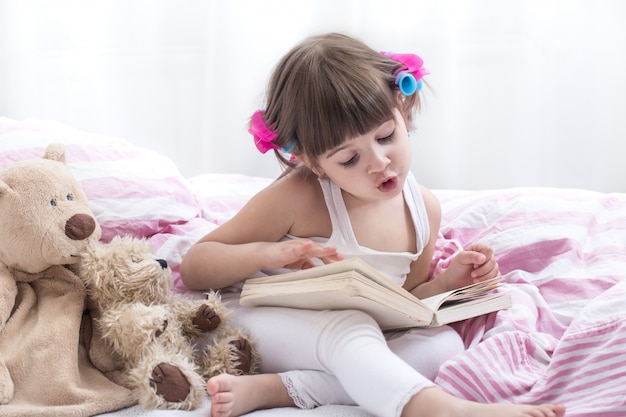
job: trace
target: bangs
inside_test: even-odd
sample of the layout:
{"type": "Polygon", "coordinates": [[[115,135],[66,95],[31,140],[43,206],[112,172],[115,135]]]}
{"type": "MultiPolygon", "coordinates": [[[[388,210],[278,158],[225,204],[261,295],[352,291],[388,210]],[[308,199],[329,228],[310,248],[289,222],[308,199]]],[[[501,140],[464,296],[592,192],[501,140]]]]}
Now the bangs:
{"type": "Polygon", "coordinates": [[[346,74],[336,73],[337,68],[324,67],[316,73],[317,79],[312,79],[302,93],[300,106],[301,112],[296,117],[295,136],[308,155],[315,158],[340,145],[347,140],[364,134],[393,118],[397,103],[390,88],[382,83],[380,74],[357,73],[353,70],[346,74]]]}

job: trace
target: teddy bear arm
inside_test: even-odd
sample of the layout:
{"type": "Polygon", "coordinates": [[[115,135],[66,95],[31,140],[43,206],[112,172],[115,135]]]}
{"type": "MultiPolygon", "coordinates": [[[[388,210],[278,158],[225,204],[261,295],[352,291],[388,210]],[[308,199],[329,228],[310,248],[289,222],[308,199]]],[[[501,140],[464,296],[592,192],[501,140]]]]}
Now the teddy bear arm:
{"type": "Polygon", "coordinates": [[[202,337],[203,335],[216,329],[220,326],[222,319],[216,311],[209,306],[205,306],[203,302],[189,299],[181,295],[172,295],[168,301],[168,304],[180,323],[183,334],[189,337],[202,337]]]}
{"type": "Polygon", "coordinates": [[[168,312],[166,308],[159,305],[148,306],[138,303],[122,306],[108,310],[102,313],[102,317],[98,321],[104,340],[121,356],[129,359],[143,351],[149,345],[164,332],[168,325],[168,312]]]}
{"type": "Polygon", "coordinates": [[[192,300],[180,295],[173,296],[170,302],[177,314],[179,320],[182,324],[184,333],[188,336],[193,337],[201,337],[207,333],[216,331],[222,328],[228,324],[230,318],[231,312],[222,302],[219,295],[211,293],[206,300],[192,300]]]}

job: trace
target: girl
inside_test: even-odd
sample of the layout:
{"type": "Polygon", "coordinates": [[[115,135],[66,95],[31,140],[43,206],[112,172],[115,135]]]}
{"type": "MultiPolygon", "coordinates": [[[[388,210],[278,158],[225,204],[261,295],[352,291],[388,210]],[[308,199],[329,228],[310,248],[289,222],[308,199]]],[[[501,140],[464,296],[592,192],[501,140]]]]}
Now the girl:
{"type": "MultiPolygon", "coordinates": [[[[419,103],[416,87],[426,71],[416,55],[380,54],[355,39],[337,34],[310,37],[294,48],[279,62],[268,88],[267,108],[252,115],[250,130],[261,153],[271,149],[288,168],[279,179],[251,199],[235,217],[197,242],[182,259],[181,276],[188,287],[198,289],[226,289],[259,272],[283,268],[296,269],[313,267],[319,261],[326,263],[354,256],[362,257],[419,298],[425,297],[499,275],[499,269],[490,247],[476,243],[455,255],[449,267],[434,279],[428,278],[441,216],[439,203],[428,189],[418,186],[410,171],[411,153],[408,130],[419,103]]],[[[221,375],[208,380],[207,391],[212,397],[212,417],[238,416],[257,409],[284,406],[310,408],[324,404],[357,404],[377,416],[526,416],[563,417],[565,407],[557,405],[478,404],[455,398],[432,384],[441,363],[464,349],[459,336],[449,327],[383,334],[372,318],[358,311],[315,311],[268,307],[238,308],[234,320],[254,334],[263,360],[263,374],[244,376],[221,375]]]]}

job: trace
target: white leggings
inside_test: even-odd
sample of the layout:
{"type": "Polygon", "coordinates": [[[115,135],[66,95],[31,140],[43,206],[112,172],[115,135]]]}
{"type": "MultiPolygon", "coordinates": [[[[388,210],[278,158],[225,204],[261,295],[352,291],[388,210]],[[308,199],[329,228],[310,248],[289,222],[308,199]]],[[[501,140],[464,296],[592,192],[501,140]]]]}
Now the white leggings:
{"type": "Polygon", "coordinates": [[[369,412],[381,417],[399,416],[410,398],[424,388],[431,386],[441,364],[447,359],[464,350],[463,344],[457,333],[449,327],[413,330],[384,336],[375,321],[364,313],[352,310],[340,311],[316,311],[269,307],[246,308],[237,306],[233,318],[236,324],[248,330],[255,339],[262,358],[262,373],[279,373],[294,403],[301,408],[311,408],[326,404],[357,404],[369,412]]]}

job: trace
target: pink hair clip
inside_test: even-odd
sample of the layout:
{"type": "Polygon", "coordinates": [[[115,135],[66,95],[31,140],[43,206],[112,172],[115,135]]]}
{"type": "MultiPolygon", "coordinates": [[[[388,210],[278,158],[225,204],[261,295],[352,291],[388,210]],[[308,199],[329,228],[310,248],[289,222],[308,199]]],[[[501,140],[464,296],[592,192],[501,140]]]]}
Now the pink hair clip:
{"type": "Polygon", "coordinates": [[[406,96],[412,95],[416,91],[420,91],[422,82],[420,78],[431,73],[423,67],[423,61],[417,54],[400,54],[385,52],[380,52],[384,55],[404,65],[404,66],[396,71],[396,83],[398,86],[400,91],[406,96]]]}
{"type": "Polygon", "coordinates": [[[250,125],[248,132],[253,135],[255,145],[260,152],[264,154],[269,150],[280,150],[288,154],[295,146],[295,141],[290,141],[288,145],[281,148],[272,142],[279,136],[272,128],[267,126],[264,117],[264,111],[258,110],[252,114],[250,125]]]}

